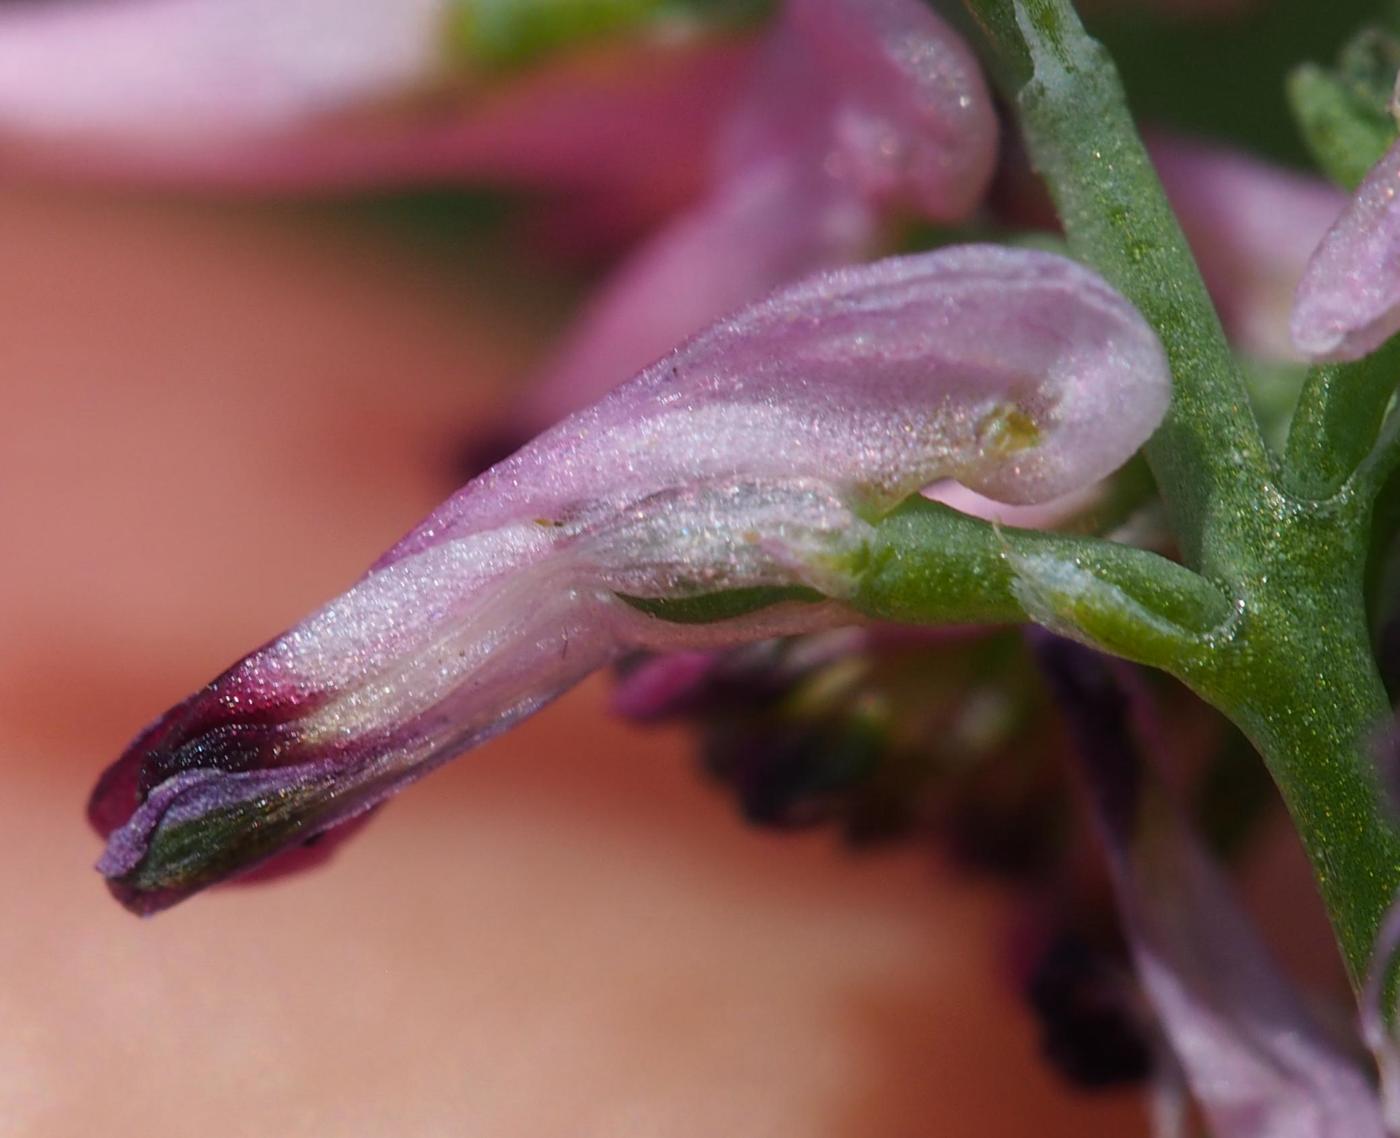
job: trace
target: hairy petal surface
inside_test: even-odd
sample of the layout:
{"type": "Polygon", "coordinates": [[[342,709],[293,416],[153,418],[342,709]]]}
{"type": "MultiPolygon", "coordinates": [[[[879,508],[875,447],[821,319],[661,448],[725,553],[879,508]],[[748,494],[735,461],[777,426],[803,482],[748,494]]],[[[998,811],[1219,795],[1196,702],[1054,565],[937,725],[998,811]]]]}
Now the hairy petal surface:
{"type": "Polygon", "coordinates": [[[1280,971],[1221,874],[1158,785],[1143,758],[1134,725],[1135,701],[1113,665],[1089,650],[1047,634],[1031,632],[1036,651],[1073,734],[1097,812],[1137,973],[1182,1071],[1216,1138],[1385,1138],[1378,1101],[1363,1075],[1333,1044],[1280,971]]]}
{"type": "Polygon", "coordinates": [[[150,727],[107,772],[94,795],[91,814],[111,841],[100,865],[121,900],[140,912],[159,908],[366,810],[434,765],[504,729],[625,649],[708,647],[851,621],[839,602],[854,582],[872,519],[931,481],[951,477],[1006,500],[1035,501],[1093,482],[1130,457],[1165,413],[1170,382],[1160,344],[1137,312],[1089,270],[1049,254],[972,245],[816,276],[721,322],[464,487],[376,563],[349,592],[237,665],[150,727]],[[739,598],[731,617],[713,624],[673,623],[646,614],[644,601],[717,594],[739,598]]]}
{"type": "Polygon", "coordinates": [[[876,251],[884,217],[895,208],[940,221],[961,220],[980,202],[995,164],[998,129],[992,102],[971,52],[922,0],[787,0],[754,63],[752,77],[718,139],[709,194],[640,249],[589,304],[520,415],[527,433],[597,399],[613,385],[716,317],[807,273],[864,259],[876,251]]]}
{"type": "Polygon", "coordinates": [[[1297,289],[1291,325],[1294,344],[1306,357],[1319,360],[1357,359],[1370,353],[1400,329],[1400,201],[1400,142],[1391,148],[1363,180],[1354,197],[1316,250],[1297,289]]]}

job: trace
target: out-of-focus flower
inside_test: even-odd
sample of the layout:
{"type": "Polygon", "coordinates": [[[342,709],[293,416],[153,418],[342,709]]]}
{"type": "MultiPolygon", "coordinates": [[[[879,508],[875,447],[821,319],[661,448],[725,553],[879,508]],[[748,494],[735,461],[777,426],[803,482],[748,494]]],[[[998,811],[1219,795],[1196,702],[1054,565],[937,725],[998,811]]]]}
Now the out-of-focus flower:
{"type": "Polygon", "coordinates": [[[348,6],[324,0],[33,0],[0,6],[0,144],[8,160],[80,176],[282,190],[442,180],[596,193],[629,202],[643,194],[671,209],[695,192],[703,164],[697,159],[747,65],[750,48],[736,37],[686,33],[614,39],[586,50],[562,52],[526,72],[482,77],[453,42],[453,17],[477,6],[446,0],[372,0],[348,6]]]}
{"type": "MultiPolygon", "coordinates": [[[[1382,1138],[1387,1133],[1377,1098],[1360,1068],[1333,1042],[1280,971],[1220,873],[1167,798],[1142,755],[1140,707],[1111,664],[1085,648],[1033,632],[1038,655],[1075,740],[1099,822],[1137,975],[1177,1064],[1216,1138],[1382,1138]]],[[[1372,984],[1371,1000],[1379,999],[1378,983],[1372,984]]]]}
{"type": "Polygon", "coordinates": [[[1311,254],[1345,205],[1345,194],[1319,179],[1269,164],[1237,150],[1160,134],[1149,138],[1150,154],[1232,340],[1245,353],[1266,359],[1288,359],[1294,356],[1288,328],[1293,293],[1311,254]]]}
{"type": "Polygon", "coordinates": [[[943,222],[963,219],[977,206],[992,173],[997,147],[997,120],[975,58],[923,0],[787,0],[754,63],[752,75],[714,147],[710,188],[698,203],[643,245],[593,297],[521,409],[518,433],[524,438],[568,412],[587,403],[706,323],[808,272],[868,258],[878,250],[886,218],[896,210],[943,222]]]}
{"type": "Polygon", "coordinates": [[[454,754],[502,730],[628,647],[672,648],[746,640],[852,620],[840,606],[872,519],[937,478],[950,477],[1011,502],[1049,498],[1101,478],[1132,455],[1164,414],[1171,384],[1156,336],[1131,306],[1088,270],[1050,254],[968,245],[815,277],[723,321],[469,484],[386,554],[350,592],[237,665],[149,728],[107,772],[93,797],[93,819],[111,839],[100,866],[123,901],[137,911],[155,910],[353,817],[454,754]],[[667,622],[646,614],[646,601],[718,594],[739,598],[734,619],[713,626],[667,622]]]}
{"type": "Polygon", "coordinates": [[[1318,247],[1298,287],[1291,325],[1294,344],[1306,357],[1322,360],[1356,359],[1371,353],[1400,328],[1400,197],[1400,142],[1392,146],[1364,179],[1350,203],[1318,247]]]}

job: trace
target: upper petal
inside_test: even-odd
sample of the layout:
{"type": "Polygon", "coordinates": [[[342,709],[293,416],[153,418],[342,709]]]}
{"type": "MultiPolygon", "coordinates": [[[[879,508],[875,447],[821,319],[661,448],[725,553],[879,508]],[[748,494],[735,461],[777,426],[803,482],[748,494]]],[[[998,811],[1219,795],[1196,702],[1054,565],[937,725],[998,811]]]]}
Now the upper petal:
{"type": "Polygon", "coordinates": [[[860,198],[895,201],[935,219],[962,219],[980,200],[995,165],[998,131],[995,111],[975,58],[961,39],[926,4],[915,0],[787,0],[756,68],[755,79],[722,144],[722,164],[733,171],[758,167],[780,156],[846,182],[860,198]]]}

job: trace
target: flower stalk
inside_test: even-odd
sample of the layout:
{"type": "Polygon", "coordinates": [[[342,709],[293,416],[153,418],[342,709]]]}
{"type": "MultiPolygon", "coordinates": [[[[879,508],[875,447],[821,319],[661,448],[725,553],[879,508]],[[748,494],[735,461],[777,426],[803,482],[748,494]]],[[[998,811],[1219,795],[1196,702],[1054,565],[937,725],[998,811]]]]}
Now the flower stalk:
{"type": "Polygon", "coordinates": [[[1210,301],[1134,128],[1111,59],[1084,31],[1068,0],[965,0],[991,48],[994,72],[1018,107],[1028,148],[1058,205],[1072,248],[1134,302],[1158,331],[1172,366],[1175,390],[1166,421],[1145,449],[1189,566],[1233,600],[1238,615],[1228,631],[1178,673],[1192,688],[1231,717],[1251,738],[1273,774],[1301,834],[1352,977],[1363,976],[1380,924],[1400,885],[1400,829],[1377,781],[1370,735],[1391,714],[1370,647],[1362,593],[1375,480],[1353,475],[1372,446],[1395,366],[1387,354],[1339,373],[1317,372],[1305,391],[1286,462],[1280,471],[1265,448],[1210,301]]]}

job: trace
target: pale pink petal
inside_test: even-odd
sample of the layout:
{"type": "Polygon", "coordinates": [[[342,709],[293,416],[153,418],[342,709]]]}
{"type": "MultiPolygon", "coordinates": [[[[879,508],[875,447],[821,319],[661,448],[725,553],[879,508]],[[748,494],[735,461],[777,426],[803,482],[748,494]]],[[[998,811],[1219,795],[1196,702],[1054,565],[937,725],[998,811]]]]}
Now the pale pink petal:
{"type": "Polygon", "coordinates": [[[1032,529],[1049,529],[1090,508],[1103,497],[1104,485],[1097,484],[1077,489],[1043,502],[1026,505],[1014,505],[1000,502],[971,490],[955,481],[945,481],[924,489],[924,496],[964,513],[1014,527],[1032,529]]]}
{"type": "Polygon", "coordinates": [[[1395,144],[1366,177],[1340,218],[1326,235],[1310,261],[1297,290],[1291,325],[1294,344],[1307,357],[1319,360],[1355,359],[1370,354],[1400,328],[1400,203],[1400,143],[1395,144]]]}
{"type": "Polygon", "coordinates": [[[991,99],[968,47],[925,4],[915,0],[788,0],[757,64],[754,82],[720,148],[721,178],[767,164],[782,156],[812,164],[865,200],[900,205],[936,220],[961,220],[978,204],[994,168],[998,128],[991,99]]]}
{"type": "Polygon", "coordinates": [[[574,416],[468,485],[390,551],[348,593],[233,668],[152,726],[105,775],[91,804],[94,820],[112,836],[101,867],[124,902],[141,912],[159,908],[359,814],[447,758],[496,734],[625,650],[715,646],[851,621],[840,605],[870,534],[868,520],[936,478],[954,476],[1000,496],[1030,502],[1097,480],[1132,454],[1164,414],[1171,386],[1160,344],[1137,312],[1089,270],[1048,254],[972,245],[845,270],[801,283],[709,329],[588,410],[574,416]],[[716,624],[656,620],[621,597],[675,599],[736,591],[760,609],[716,624]]]}
{"type": "Polygon", "coordinates": [[[678,218],[635,253],[585,306],[540,382],[535,383],[513,414],[523,433],[542,428],[575,409],[595,401],[619,382],[722,314],[738,308],[784,282],[862,259],[873,245],[877,219],[863,202],[838,193],[821,174],[809,182],[787,166],[774,166],[733,181],[690,212],[678,218]]]}
{"type": "Polygon", "coordinates": [[[88,0],[47,0],[23,5],[0,5],[0,143],[7,163],[74,178],[111,179],[265,191],[360,187],[393,182],[453,181],[608,194],[628,210],[644,204],[649,219],[690,200],[708,174],[707,150],[748,66],[749,44],[701,37],[662,44],[618,44],[552,61],[551,66],[470,88],[443,79],[438,25],[444,0],[379,1],[350,7],[353,20],[338,20],[344,6],[329,0],[227,0],[88,0]],[[289,37],[277,29],[326,19],[362,46],[385,41],[373,64],[337,85],[315,82],[318,55],[338,42],[318,26],[289,37]],[[259,84],[221,78],[236,67],[267,73],[259,84]],[[117,43],[123,36],[139,42],[139,50],[117,43]],[[375,22],[398,21],[390,35],[375,22]],[[208,56],[220,62],[196,68],[208,56]]]}

